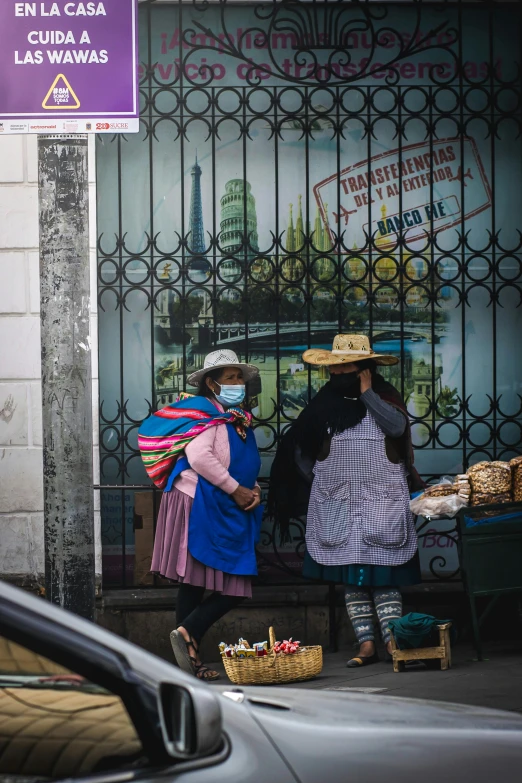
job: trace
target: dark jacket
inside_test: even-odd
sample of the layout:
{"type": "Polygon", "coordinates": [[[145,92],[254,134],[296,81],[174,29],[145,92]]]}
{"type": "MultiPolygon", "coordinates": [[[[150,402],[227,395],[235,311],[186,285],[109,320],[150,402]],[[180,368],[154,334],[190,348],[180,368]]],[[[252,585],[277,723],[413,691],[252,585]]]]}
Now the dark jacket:
{"type": "MultiPolygon", "coordinates": [[[[310,470],[316,460],[325,460],[330,451],[331,435],[323,437],[321,443],[315,445],[311,452],[302,457],[300,440],[303,430],[303,420],[312,413],[314,401],[303,410],[297,420],[285,433],[280,441],[272,464],[267,508],[270,516],[275,519],[282,543],[290,539],[289,531],[291,519],[304,518],[307,513],[313,475],[310,470]]],[[[386,456],[393,463],[403,463],[407,469],[409,490],[413,492],[426,486],[414,466],[414,456],[411,435],[411,430],[406,407],[398,391],[380,376],[376,376],[375,392],[386,402],[401,411],[406,417],[407,425],[403,435],[398,438],[385,437],[386,456]]]]}

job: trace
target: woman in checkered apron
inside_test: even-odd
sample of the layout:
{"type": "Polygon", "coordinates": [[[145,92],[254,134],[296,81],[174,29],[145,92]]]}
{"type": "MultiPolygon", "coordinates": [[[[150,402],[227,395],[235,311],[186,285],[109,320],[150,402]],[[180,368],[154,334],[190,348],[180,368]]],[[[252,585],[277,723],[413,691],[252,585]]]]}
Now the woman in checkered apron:
{"type": "MultiPolygon", "coordinates": [[[[388,658],[390,651],[389,620],[403,616],[400,587],[420,582],[417,540],[413,516],[409,508],[410,487],[419,486],[420,480],[413,467],[410,432],[406,409],[397,390],[376,373],[377,366],[397,364],[397,357],[373,353],[367,337],[359,335],[337,335],[332,351],[311,349],[302,358],[314,366],[329,367],[330,380],[310,403],[283,440],[274,464],[273,477],[288,463],[289,450],[294,451],[294,463],[311,484],[307,515],[306,550],[303,573],[306,577],[344,584],[346,606],[359,646],[358,655],[347,662],[348,667],[364,666],[378,661],[373,616],[377,615],[388,658]]],[[[286,478],[293,483],[287,469],[286,478]]]]}

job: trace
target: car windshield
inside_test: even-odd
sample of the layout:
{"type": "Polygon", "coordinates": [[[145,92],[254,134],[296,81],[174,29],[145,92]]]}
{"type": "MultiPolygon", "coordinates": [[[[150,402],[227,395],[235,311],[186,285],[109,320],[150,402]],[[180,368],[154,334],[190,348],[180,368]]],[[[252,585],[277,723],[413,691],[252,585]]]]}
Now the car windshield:
{"type": "Polygon", "coordinates": [[[8,753],[0,752],[0,783],[34,783],[88,775],[145,763],[142,746],[132,721],[120,696],[86,680],[82,676],[0,635],[0,746],[10,748],[8,753]]]}

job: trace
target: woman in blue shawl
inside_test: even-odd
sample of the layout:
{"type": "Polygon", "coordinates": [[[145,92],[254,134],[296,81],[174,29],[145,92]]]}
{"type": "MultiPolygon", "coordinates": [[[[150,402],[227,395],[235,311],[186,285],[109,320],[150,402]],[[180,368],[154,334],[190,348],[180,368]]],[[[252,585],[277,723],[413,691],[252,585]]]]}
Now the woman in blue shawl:
{"type": "Polygon", "coordinates": [[[240,407],[245,397],[245,384],[259,375],[257,367],[240,363],[234,352],[222,349],[206,356],[203,369],[192,374],[187,381],[198,388],[198,395],[181,395],[177,402],[159,411],[144,422],[139,430],[139,444],[147,472],[157,486],[164,489],[158,519],[151,570],[179,584],[176,612],[176,629],[171,632],[171,642],[178,666],[202,679],[213,680],[220,675],[201,664],[198,653],[202,637],[212,625],[251,594],[251,576],[257,574],[255,550],[261,523],[260,490],[256,482],[260,466],[260,460],[251,425],[251,415],[240,407]]]}

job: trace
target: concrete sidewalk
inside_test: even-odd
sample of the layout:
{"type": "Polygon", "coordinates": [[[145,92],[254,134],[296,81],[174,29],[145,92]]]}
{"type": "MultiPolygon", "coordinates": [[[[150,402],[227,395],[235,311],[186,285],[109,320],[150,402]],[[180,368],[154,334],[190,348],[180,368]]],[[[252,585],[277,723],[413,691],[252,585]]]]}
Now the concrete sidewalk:
{"type": "MultiPolygon", "coordinates": [[[[522,642],[490,643],[485,645],[485,661],[477,662],[475,652],[471,646],[459,645],[453,649],[453,668],[447,671],[428,670],[422,665],[408,665],[405,672],[394,674],[391,663],[380,663],[359,669],[347,669],[345,665],[350,655],[346,653],[325,653],[323,671],[320,677],[313,680],[288,686],[303,689],[356,691],[412,698],[438,700],[518,712],[522,712],[522,642]]],[[[223,672],[221,684],[227,681],[221,662],[214,667],[223,672]]]]}

